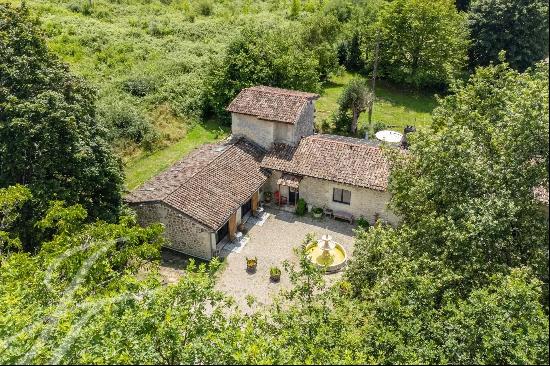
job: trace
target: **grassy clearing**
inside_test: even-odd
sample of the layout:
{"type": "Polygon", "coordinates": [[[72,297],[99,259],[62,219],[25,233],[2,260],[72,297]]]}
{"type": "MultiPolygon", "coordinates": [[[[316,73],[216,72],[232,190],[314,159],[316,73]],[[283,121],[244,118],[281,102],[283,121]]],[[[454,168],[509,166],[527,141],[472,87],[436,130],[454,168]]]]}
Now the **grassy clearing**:
{"type": "Polygon", "coordinates": [[[166,148],[155,152],[149,155],[142,155],[127,162],[125,167],[126,183],[126,188],[131,191],[147,180],[164,170],[187,154],[192,150],[204,144],[214,142],[222,139],[228,136],[228,129],[220,127],[217,123],[210,121],[204,124],[198,124],[191,128],[186,135],[182,139],[166,148]]]}
{"type": "MultiPolygon", "coordinates": [[[[420,128],[427,126],[431,123],[431,112],[437,104],[433,95],[410,91],[391,85],[383,81],[377,81],[376,93],[377,99],[374,105],[373,112],[373,122],[382,122],[388,127],[396,130],[401,131],[405,125],[414,125],[420,128]]],[[[326,84],[321,97],[316,103],[316,123],[319,123],[325,119],[330,118],[332,113],[338,109],[338,99],[345,85],[349,82],[353,75],[346,72],[341,75],[334,77],[326,84]]],[[[367,114],[363,113],[360,117],[359,122],[359,126],[365,126],[367,121],[367,114]]]]}

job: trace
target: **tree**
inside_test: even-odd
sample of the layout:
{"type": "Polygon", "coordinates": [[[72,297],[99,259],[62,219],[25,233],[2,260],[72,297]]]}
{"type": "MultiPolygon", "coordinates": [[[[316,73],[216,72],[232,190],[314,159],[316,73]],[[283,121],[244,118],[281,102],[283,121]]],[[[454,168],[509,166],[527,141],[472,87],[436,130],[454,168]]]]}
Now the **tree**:
{"type": "Polygon", "coordinates": [[[52,199],[62,199],[71,204],[80,203],[87,208],[91,216],[113,220],[118,214],[121,201],[122,175],[120,162],[113,155],[104,139],[104,132],[96,122],[94,103],[97,95],[83,80],[72,75],[65,64],[61,63],[48,49],[36,23],[31,18],[25,5],[15,9],[7,5],[0,6],[0,187],[23,183],[30,189],[34,197],[34,205],[38,212],[44,212],[52,199]]]}
{"type": "Polygon", "coordinates": [[[338,63],[336,47],[336,40],[341,29],[341,25],[337,18],[331,14],[326,14],[318,12],[313,14],[303,22],[302,41],[304,46],[312,51],[317,58],[318,62],[318,72],[320,81],[325,81],[329,78],[330,74],[335,72],[338,68],[338,63]]]}
{"type": "Polygon", "coordinates": [[[351,110],[352,114],[352,120],[348,131],[353,134],[357,133],[358,120],[361,113],[364,112],[372,101],[373,96],[368,86],[368,81],[362,78],[354,78],[345,87],[338,101],[340,111],[345,112],[351,110]]]}
{"type": "Polygon", "coordinates": [[[254,24],[246,26],[238,36],[232,40],[221,62],[215,64],[212,68],[208,91],[210,110],[221,117],[227,117],[225,109],[232,99],[244,88],[259,85],[263,85],[314,92],[320,91],[320,79],[318,59],[312,51],[303,46],[299,33],[285,26],[270,23],[266,25],[254,24]]]}
{"type": "Polygon", "coordinates": [[[543,63],[525,73],[518,73],[504,64],[479,69],[466,84],[457,86],[453,94],[442,100],[434,112],[433,129],[416,133],[409,154],[396,162],[390,180],[390,189],[393,194],[391,204],[393,208],[404,220],[406,240],[413,245],[415,252],[442,259],[445,264],[463,277],[461,287],[465,291],[477,284],[484,284],[493,273],[507,273],[510,267],[530,266],[541,281],[548,282],[548,223],[534,198],[533,188],[548,184],[549,147],[548,65],[543,63]]]}
{"type": "Polygon", "coordinates": [[[464,15],[458,12],[452,0],[440,0],[428,2],[421,0],[398,0],[387,3],[381,12],[378,24],[380,31],[380,68],[383,75],[396,82],[409,84],[418,87],[430,87],[446,85],[459,76],[467,60],[467,29],[464,15]]]}
{"type": "Polygon", "coordinates": [[[0,258],[4,253],[8,253],[13,250],[21,249],[21,242],[16,232],[15,234],[17,222],[20,217],[20,211],[25,204],[32,198],[32,195],[26,187],[19,185],[4,188],[0,188],[0,258]]]}
{"type": "Polygon", "coordinates": [[[522,71],[548,55],[549,36],[548,25],[548,1],[544,0],[475,0],[471,5],[468,20],[472,41],[470,49],[470,62],[472,66],[487,65],[491,62],[497,62],[500,50],[506,50],[506,58],[512,67],[522,71]]]}

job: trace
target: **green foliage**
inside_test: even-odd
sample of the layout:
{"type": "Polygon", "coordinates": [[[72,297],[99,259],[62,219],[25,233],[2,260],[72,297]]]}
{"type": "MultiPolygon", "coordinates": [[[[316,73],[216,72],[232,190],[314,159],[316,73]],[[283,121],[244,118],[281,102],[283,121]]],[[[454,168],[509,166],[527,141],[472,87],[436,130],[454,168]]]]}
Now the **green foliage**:
{"type": "Polygon", "coordinates": [[[104,126],[106,126],[110,133],[109,140],[125,143],[124,142],[130,141],[135,143],[153,147],[159,137],[157,131],[153,128],[152,124],[134,104],[129,99],[111,99],[100,106],[98,110],[98,118],[104,126]]]}
{"type": "Polygon", "coordinates": [[[303,21],[303,30],[302,41],[304,46],[313,52],[317,59],[318,63],[318,73],[320,81],[326,81],[330,75],[336,73],[338,70],[337,45],[336,41],[341,30],[342,25],[334,15],[317,12],[312,15],[303,21]]]}
{"type": "Polygon", "coordinates": [[[361,215],[356,221],[356,223],[357,227],[364,230],[368,230],[369,226],[370,228],[370,224],[369,222],[365,217],[361,215]]]}
{"type": "Polygon", "coordinates": [[[487,65],[491,62],[498,62],[498,55],[501,50],[506,50],[506,58],[512,67],[522,71],[548,55],[549,36],[548,25],[548,1],[542,0],[478,0],[471,3],[468,20],[472,41],[470,52],[470,62],[472,66],[487,65]]]}
{"type": "Polygon", "coordinates": [[[319,214],[323,213],[323,209],[320,207],[315,207],[310,211],[313,213],[319,214]]]}
{"type": "Polygon", "coordinates": [[[196,12],[201,15],[204,16],[209,16],[213,14],[214,6],[212,0],[200,0],[195,2],[196,12]]]}
{"type": "Polygon", "coordinates": [[[382,75],[396,82],[408,84],[418,87],[430,87],[447,85],[460,75],[467,59],[466,55],[467,47],[467,30],[465,16],[457,11],[451,0],[440,0],[428,2],[421,0],[396,0],[386,4],[380,15],[378,26],[380,33],[380,70],[382,75]]]}
{"type": "Polygon", "coordinates": [[[0,115],[0,188],[19,183],[26,185],[32,191],[36,212],[43,212],[51,199],[62,199],[71,204],[80,203],[86,207],[92,217],[99,217],[112,220],[117,216],[121,202],[122,173],[119,161],[113,156],[95,117],[95,91],[81,79],[70,74],[66,65],[62,63],[48,50],[36,23],[31,19],[25,6],[15,9],[5,5],[0,5],[0,115]]]}
{"type": "Polygon", "coordinates": [[[307,209],[307,205],[304,199],[303,198],[299,198],[297,203],[295,211],[296,215],[301,216],[305,215],[307,209]]]}
{"type": "Polygon", "coordinates": [[[492,273],[507,272],[509,267],[531,266],[540,279],[548,279],[548,223],[534,198],[533,187],[548,184],[549,145],[548,140],[548,64],[542,64],[532,71],[521,74],[503,64],[477,70],[468,83],[457,88],[454,94],[440,101],[440,105],[434,112],[434,129],[410,135],[413,140],[410,158],[400,160],[389,182],[393,196],[391,203],[395,211],[402,216],[407,228],[404,232],[417,252],[444,258],[445,265],[463,275],[463,288],[485,282],[492,273]]]}
{"type": "Polygon", "coordinates": [[[301,12],[302,3],[301,5],[302,0],[291,0],[291,5],[290,9],[289,16],[291,19],[297,19],[301,12]]]}
{"type": "Polygon", "coordinates": [[[273,24],[265,25],[258,24],[245,27],[241,33],[231,42],[223,59],[212,71],[212,80],[208,94],[210,98],[209,104],[212,111],[221,116],[227,116],[225,109],[229,103],[241,89],[256,85],[265,85],[314,92],[319,91],[319,85],[318,61],[312,52],[302,47],[300,39],[290,27],[273,24]]]}
{"type": "Polygon", "coordinates": [[[5,188],[0,188],[0,257],[6,253],[23,248],[16,233],[17,229],[17,223],[20,217],[20,212],[25,204],[32,198],[32,193],[25,187],[20,185],[16,185],[5,188]]]}
{"type": "MultiPolygon", "coordinates": [[[[345,87],[338,101],[340,113],[340,117],[342,113],[347,114],[348,111],[351,111],[352,118],[348,128],[351,134],[355,134],[357,131],[358,121],[360,114],[368,108],[369,104],[373,102],[373,95],[368,85],[368,81],[363,78],[354,78],[345,87]]],[[[336,122],[337,125],[342,122],[336,122]]]]}

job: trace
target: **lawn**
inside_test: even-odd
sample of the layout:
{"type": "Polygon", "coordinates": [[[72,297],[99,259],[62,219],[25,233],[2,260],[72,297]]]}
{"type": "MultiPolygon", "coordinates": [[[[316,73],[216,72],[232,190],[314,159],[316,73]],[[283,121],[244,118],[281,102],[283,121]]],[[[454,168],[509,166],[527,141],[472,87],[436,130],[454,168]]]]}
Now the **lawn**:
{"type": "MultiPolygon", "coordinates": [[[[431,123],[431,113],[436,105],[435,97],[429,94],[406,90],[400,87],[395,86],[381,80],[377,80],[376,89],[376,99],[373,110],[373,123],[378,122],[384,123],[387,127],[402,132],[404,125],[413,125],[419,128],[427,126],[431,123]]],[[[318,123],[326,118],[330,118],[331,114],[338,109],[337,101],[344,87],[354,75],[346,72],[339,76],[333,77],[325,86],[320,98],[316,103],[316,122],[318,123]]],[[[366,125],[367,119],[367,113],[363,113],[360,117],[359,122],[359,126],[366,125]]]]}
{"type": "Polygon", "coordinates": [[[127,162],[125,167],[126,183],[126,188],[131,191],[150,178],[161,172],[186,155],[192,150],[204,144],[214,142],[222,139],[228,136],[228,127],[223,128],[216,122],[210,121],[203,124],[197,124],[191,128],[181,140],[168,147],[150,154],[139,156],[127,162]]]}

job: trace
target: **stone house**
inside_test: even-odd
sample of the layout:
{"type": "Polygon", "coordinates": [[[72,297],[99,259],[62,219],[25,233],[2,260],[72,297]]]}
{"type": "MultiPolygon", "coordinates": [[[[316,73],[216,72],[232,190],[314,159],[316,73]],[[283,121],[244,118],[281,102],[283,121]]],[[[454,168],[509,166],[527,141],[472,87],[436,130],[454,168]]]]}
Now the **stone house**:
{"type": "Polygon", "coordinates": [[[125,197],[126,202],[135,209],[142,226],[156,221],[163,223],[168,247],[192,256],[208,260],[217,255],[222,244],[235,238],[239,224],[255,214],[263,198],[263,192],[277,192],[281,209],[293,209],[300,196],[308,203],[308,207],[322,207],[340,217],[352,220],[362,216],[372,222],[378,217],[396,226],[400,220],[386,207],[391,195],[387,192],[389,166],[379,146],[373,142],[360,139],[329,135],[314,134],[314,102],[319,96],[315,94],[262,86],[243,89],[226,109],[232,114],[232,137],[222,143],[206,145],[196,150],[168,169],[145,183],[125,197]]]}

